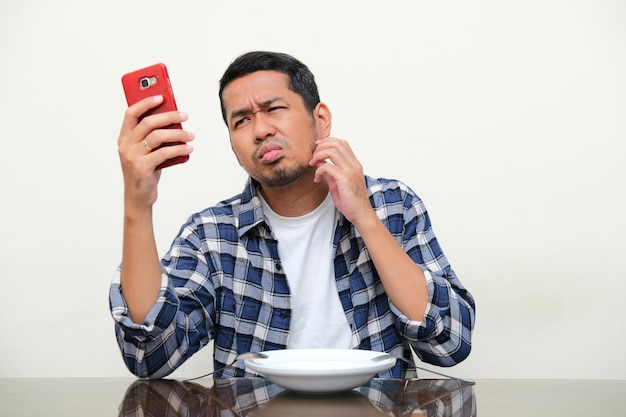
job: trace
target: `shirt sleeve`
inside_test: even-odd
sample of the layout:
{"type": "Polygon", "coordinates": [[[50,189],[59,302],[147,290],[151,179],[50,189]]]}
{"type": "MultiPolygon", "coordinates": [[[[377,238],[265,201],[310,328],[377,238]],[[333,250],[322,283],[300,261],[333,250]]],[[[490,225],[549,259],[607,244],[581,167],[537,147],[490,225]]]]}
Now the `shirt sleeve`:
{"type": "Polygon", "coordinates": [[[167,274],[162,274],[161,288],[156,302],[146,317],[143,323],[139,324],[132,321],[128,307],[121,291],[120,280],[121,272],[118,268],[110,288],[109,299],[112,316],[114,320],[117,339],[125,364],[132,373],[140,377],[159,378],[169,374],[182,363],[180,354],[174,354],[176,350],[172,341],[176,336],[175,318],[177,314],[179,302],[174,290],[169,285],[167,274]]]}
{"type": "Polygon", "coordinates": [[[474,304],[468,292],[464,298],[458,296],[457,292],[448,286],[446,280],[433,274],[429,271],[424,271],[430,296],[430,300],[427,305],[424,321],[413,321],[399,311],[395,306],[391,305],[393,312],[397,315],[402,334],[408,339],[417,356],[424,362],[440,366],[452,366],[467,358],[471,349],[471,338],[474,322],[474,304]]]}
{"type": "Polygon", "coordinates": [[[475,303],[473,298],[458,279],[440,247],[432,228],[428,214],[423,203],[416,195],[409,191],[410,204],[406,204],[408,211],[405,215],[403,246],[408,255],[419,265],[425,275],[429,297],[423,322],[412,321],[392,306],[397,315],[401,332],[411,345],[419,358],[424,362],[440,366],[452,366],[462,361],[469,355],[471,348],[471,339],[475,316],[475,303]]]}
{"type": "Polygon", "coordinates": [[[121,272],[119,267],[116,272],[110,290],[109,297],[111,313],[114,320],[118,344],[127,367],[136,376],[149,378],[161,378],[171,373],[196,352],[209,342],[213,322],[210,316],[210,307],[199,300],[212,300],[212,294],[208,290],[206,274],[207,268],[196,246],[187,239],[179,236],[162,262],[162,273],[160,290],[157,301],[141,324],[132,321],[128,307],[121,291],[121,272]],[[191,271],[183,267],[192,259],[195,265],[203,264],[204,268],[191,271]]]}
{"type": "Polygon", "coordinates": [[[110,288],[109,298],[112,316],[117,326],[121,327],[125,334],[129,338],[134,338],[141,342],[153,340],[161,333],[163,332],[164,328],[157,326],[157,323],[167,326],[171,322],[176,311],[177,298],[172,296],[173,289],[169,288],[167,275],[162,274],[161,285],[157,301],[146,317],[142,324],[138,324],[132,321],[128,307],[121,291],[121,270],[118,268],[110,288]]]}

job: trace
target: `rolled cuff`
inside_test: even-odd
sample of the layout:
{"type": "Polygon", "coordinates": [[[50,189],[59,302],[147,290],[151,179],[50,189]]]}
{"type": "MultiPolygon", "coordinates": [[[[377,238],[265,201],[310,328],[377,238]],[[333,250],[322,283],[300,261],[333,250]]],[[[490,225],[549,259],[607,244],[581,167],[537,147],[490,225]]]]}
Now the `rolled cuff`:
{"type": "Polygon", "coordinates": [[[156,302],[149,312],[144,320],[142,324],[135,323],[131,318],[129,309],[121,290],[121,271],[118,267],[110,287],[109,298],[111,314],[116,324],[124,334],[124,339],[129,340],[129,338],[137,340],[139,342],[147,342],[160,336],[165,329],[173,322],[178,309],[179,301],[175,291],[171,286],[168,276],[163,271],[161,275],[161,284],[159,294],[156,302]]]}
{"type": "Polygon", "coordinates": [[[429,332],[433,332],[426,329],[428,320],[426,319],[432,315],[434,307],[432,303],[432,298],[433,278],[429,270],[423,270],[429,294],[429,301],[427,304],[425,311],[424,319],[420,321],[410,319],[404,314],[392,303],[390,303],[390,307],[393,313],[397,316],[400,332],[403,336],[412,341],[416,341],[420,338],[428,337],[429,332]]]}

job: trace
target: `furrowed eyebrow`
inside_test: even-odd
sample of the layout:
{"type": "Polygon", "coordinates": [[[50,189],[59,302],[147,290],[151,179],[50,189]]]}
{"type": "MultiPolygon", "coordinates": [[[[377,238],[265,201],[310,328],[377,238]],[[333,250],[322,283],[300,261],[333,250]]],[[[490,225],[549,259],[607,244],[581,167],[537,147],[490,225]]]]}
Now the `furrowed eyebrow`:
{"type": "MultiPolygon", "coordinates": [[[[233,111],[230,116],[231,120],[247,115],[256,113],[252,109],[248,108],[242,108],[233,111]]],[[[276,102],[283,99],[280,97],[276,97],[263,101],[260,105],[261,110],[266,109],[276,102]]]]}
{"type": "Polygon", "coordinates": [[[245,115],[251,113],[251,110],[250,110],[246,108],[245,109],[241,109],[233,111],[231,114],[230,118],[231,120],[245,115]]]}

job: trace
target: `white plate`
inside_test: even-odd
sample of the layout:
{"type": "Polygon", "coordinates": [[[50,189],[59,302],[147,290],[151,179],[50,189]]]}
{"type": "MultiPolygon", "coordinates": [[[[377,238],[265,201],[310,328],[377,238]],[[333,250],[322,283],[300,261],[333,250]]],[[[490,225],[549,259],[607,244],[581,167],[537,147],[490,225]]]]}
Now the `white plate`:
{"type": "Polygon", "coordinates": [[[262,374],[274,383],[289,390],[306,393],[324,394],[345,391],[359,386],[367,382],[376,374],[393,366],[396,361],[395,357],[374,362],[372,359],[382,354],[382,352],[363,350],[339,349],[287,349],[262,352],[269,358],[257,358],[245,360],[246,367],[255,372],[262,374]]]}

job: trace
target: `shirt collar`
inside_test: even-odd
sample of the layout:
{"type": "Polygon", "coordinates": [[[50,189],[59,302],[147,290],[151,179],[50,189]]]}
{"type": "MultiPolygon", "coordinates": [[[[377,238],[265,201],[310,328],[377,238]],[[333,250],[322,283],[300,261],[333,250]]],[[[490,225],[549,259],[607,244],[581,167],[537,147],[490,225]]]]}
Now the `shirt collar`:
{"type": "Polygon", "coordinates": [[[258,195],[258,182],[250,177],[249,176],[241,196],[241,204],[239,214],[239,237],[241,237],[261,224],[267,224],[260,199],[258,195]]]}
{"type": "MultiPolygon", "coordinates": [[[[239,222],[238,233],[240,238],[250,231],[263,224],[269,229],[269,225],[264,214],[260,198],[258,189],[260,185],[257,181],[249,176],[241,196],[241,204],[239,214],[239,222]]],[[[340,213],[338,213],[338,227],[348,227],[352,224],[340,213]]],[[[368,188],[368,192],[371,196],[372,191],[368,188]]]]}

